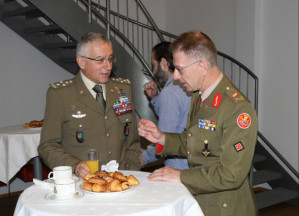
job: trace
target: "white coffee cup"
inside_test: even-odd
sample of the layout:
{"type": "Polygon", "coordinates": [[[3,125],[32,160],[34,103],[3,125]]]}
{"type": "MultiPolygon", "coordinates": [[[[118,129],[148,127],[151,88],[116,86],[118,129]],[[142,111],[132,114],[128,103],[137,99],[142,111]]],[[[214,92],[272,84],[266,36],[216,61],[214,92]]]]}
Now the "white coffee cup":
{"type": "Polygon", "coordinates": [[[48,175],[48,179],[53,179],[54,181],[66,179],[72,179],[72,167],[70,166],[57,166],[59,167],[55,167],[54,166],[53,171],[51,171],[48,175]]]}
{"type": "Polygon", "coordinates": [[[64,179],[60,180],[55,180],[54,187],[54,193],[56,198],[59,199],[63,200],[64,199],[69,199],[73,198],[76,192],[76,187],[75,180],[73,179],[64,179]]]}

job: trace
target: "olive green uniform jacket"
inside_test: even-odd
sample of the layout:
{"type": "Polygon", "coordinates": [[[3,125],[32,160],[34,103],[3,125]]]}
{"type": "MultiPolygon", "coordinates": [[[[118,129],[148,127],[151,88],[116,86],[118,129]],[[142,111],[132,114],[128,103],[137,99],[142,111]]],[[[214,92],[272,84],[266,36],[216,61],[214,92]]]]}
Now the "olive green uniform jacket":
{"type": "Polygon", "coordinates": [[[192,119],[190,113],[194,112],[196,100],[199,92],[194,92],[192,99],[188,120],[185,131],[181,134],[166,134],[166,140],[163,151],[159,155],[176,155],[187,156],[190,168],[181,172],[180,178],[183,183],[198,202],[203,211],[206,216],[220,216],[224,215],[239,216],[249,216],[257,214],[256,204],[248,177],[254,153],[258,126],[257,116],[253,107],[247,99],[224,75],[220,82],[210,95],[201,105],[198,113],[192,119]],[[206,157],[202,154],[202,150],[205,149],[204,140],[208,142],[208,148],[210,152],[210,156],[206,157]],[[199,124],[199,121],[205,121],[206,125],[199,124]]]}
{"type": "Polygon", "coordinates": [[[139,136],[137,130],[136,114],[132,99],[131,88],[128,81],[120,78],[111,78],[106,85],[106,110],[105,114],[95,99],[86,87],[81,77],[80,72],[75,78],[58,83],[52,84],[47,93],[46,105],[43,128],[42,128],[40,144],[38,148],[39,155],[47,166],[51,169],[56,166],[67,165],[74,167],[78,163],[83,160],[87,160],[87,151],[90,149],[98,149],[100,165],[106,164],[111,160],[116,160],[119,164],[119,169],[124,169],[139,170],[140,166],[138,157],[140,150],[139,136]],[[112,107],[114,103],[120,96],[120,91],[126,94],[132,104],[133,112],[120,115],[116,115],[112,107]],[[79,131],[85,140],[81,143],[75,138],[79,131]],[[126,126],[129,128],[129,134],[125,137],[124,130],[126,126]]]}

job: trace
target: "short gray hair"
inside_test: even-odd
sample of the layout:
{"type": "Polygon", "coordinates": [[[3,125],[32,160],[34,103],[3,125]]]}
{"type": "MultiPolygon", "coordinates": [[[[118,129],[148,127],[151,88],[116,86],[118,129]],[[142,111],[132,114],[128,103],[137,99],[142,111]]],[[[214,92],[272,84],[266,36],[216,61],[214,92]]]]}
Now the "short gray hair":
{"type": "Polygon", "coordinates": [[[92,32],[88,32],[90,33],[87,33],[81,37],[79,43],[77,44],[76,51],[76,56],[78,56],[87,55],[89,47],[89,44],[93,42],[97,42],[101,44],[105,44],[107,43],[112,45],[110,40],[105,36],[99,33],[92,32]]]}

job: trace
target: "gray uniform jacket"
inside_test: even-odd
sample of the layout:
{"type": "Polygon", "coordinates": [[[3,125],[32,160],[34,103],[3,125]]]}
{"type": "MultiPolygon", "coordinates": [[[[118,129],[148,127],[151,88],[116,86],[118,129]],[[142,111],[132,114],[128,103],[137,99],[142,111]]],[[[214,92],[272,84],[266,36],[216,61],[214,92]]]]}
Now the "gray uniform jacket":
{"type": "Polygon", "coordinates": [[[159,154],[166,155],[171,154],[178,155],[187,156],[190,168],[187,170],[182,170],[180,178],[182,183],[186,186],[191,193],[198,202],[203,211],[206,216],[225,215],[244,215],[249,216],[257,214],[255,202],[248,176],[253,158],[256,141],[258,122],[256,114],[254,109],[246,97],[224,76],[220,82],[210,95],[201,105],[199,111],[195,113],[195,117],[191,118],[191,114],[195,109],[194,105],[199,92],[194,92],[191,102],[191,106],[185,131],[181,134],[166,134],[166,140],[163,151],[159,154]],[[210,156],[206,157],[201,152],[206,148],[210,150],[210,156]],[[205,148],[205,142],[209,144],[205,148]]]}
{"type": "Polygon", "coordinates": [[[106,85],[106,112],[104,113],[97,102],[86,87],[81,77],[80,72],[75,78],[51,85],[47,92],[47,97],[43,128],[42,128],[40,144],[38,148],[39,155],[48,167],[52,169],[54,166],[68,165],[73,167],[82,160],[87,160],[87,151],[90,149],[98,149],[99,155],[100,165],[106,164],[111,160],[115,160],[120,164],[119,169],[124,169],[139,170],[140,166],[138,157],[140,150],[139,136],[137,130],[136,114],[132,98],[131,89],[129,81],[119,78],[111,78],[106,85]],[[133,108],[133,112],[120,115],[116,115],[112,107],[115,102],[120,96],[120,92],[125,93],[129,99],[133,108]],[[129,129],[129,135],[125,135],[125,129],[129,129]]]}

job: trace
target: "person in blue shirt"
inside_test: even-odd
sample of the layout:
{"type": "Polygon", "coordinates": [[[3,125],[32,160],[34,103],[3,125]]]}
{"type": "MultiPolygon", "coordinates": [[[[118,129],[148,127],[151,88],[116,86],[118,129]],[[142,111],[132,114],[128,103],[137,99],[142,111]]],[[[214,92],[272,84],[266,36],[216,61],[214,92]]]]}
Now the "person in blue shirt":
{"type": "MultiPolygon", "coordinates": [[[[152,71],[155,77],[164,87],[159,94],[156,82],[150,81],[144,84],[145,93],[150,100],[150,102],[153,107],[155,112],[159,118],[158,123],[158,127],[161,131],[171,133],[182,133],[186,124],[191,100],[190,93],[189,94],[180,86],[179,82],[173,80],[174,67],[172,61],[172,54],[169,50],[170,42],[163,42],[156,45],[152,50],[151,60],[152,66],[152,71]]],[[[167,156],[164,162],[165,166],[169,166],[176,169],[189,169],[187,159],[176,156],[167,156]]],[[[143,167],[149,163],[158,160],[155,154],[155,146],[149,145],[146,150],[140,154],[140,159],[141,167],[143,167]]]]}

